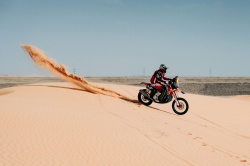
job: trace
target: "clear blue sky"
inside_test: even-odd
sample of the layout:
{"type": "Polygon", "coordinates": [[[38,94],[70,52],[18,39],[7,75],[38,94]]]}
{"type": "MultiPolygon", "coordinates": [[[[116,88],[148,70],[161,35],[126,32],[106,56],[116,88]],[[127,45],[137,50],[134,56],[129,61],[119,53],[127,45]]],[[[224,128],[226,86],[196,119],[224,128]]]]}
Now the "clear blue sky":
{"type": "Polygon", "coordinates": [[[244,0],[0,0],[0,74],[19,75],[50,75],[44,70],[37,67],[26,53],[20,48],[20,44],[32,44],[45,51],[46,55],[60,63],[65,64],[71,73],[75,68],[77,75],[86,76],[131,76],[150,75],[163,63],[170,67],[167,74],[171,76],[177,75],[182,76],[210,76],[210,69],[213,76],[250,76],[250,0],[244,0]]]}

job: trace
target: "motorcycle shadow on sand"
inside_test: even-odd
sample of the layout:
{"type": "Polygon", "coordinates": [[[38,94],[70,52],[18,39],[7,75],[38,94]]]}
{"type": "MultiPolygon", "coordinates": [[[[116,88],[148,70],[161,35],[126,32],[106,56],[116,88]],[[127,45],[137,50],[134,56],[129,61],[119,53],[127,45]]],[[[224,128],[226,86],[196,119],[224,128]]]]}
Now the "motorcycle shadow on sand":
{"type": "Polygon", "coordinates": [[[150,106],[146,106],[148,107],[155,110],[169,114],[176,116],[178,116],[178,115],[171,112],[166,111],[155,107],[150,106]]]}

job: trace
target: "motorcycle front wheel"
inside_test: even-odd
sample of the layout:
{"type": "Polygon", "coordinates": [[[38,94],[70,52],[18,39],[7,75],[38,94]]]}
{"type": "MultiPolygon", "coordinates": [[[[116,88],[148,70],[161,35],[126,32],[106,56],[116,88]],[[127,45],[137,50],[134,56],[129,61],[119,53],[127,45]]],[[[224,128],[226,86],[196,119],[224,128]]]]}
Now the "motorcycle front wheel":
{"type": "Polygon", "coordinates": [[[187,112],[189,108],[188,102],[183,98],[177,98],[178,104],[177,104],[175,99],[172,103],[172,108],[175,113],[179,115],[184,115],[186,112],[187,114],[187,112]]]}
{"type": "Polygon", "coordinates": [[[153,101],[149,99],[143,95],[142,94],[140,91],[138,94],[138,101],[143,104],[147,106],[150,106],[148,105],[152,104],[153,101]]]}

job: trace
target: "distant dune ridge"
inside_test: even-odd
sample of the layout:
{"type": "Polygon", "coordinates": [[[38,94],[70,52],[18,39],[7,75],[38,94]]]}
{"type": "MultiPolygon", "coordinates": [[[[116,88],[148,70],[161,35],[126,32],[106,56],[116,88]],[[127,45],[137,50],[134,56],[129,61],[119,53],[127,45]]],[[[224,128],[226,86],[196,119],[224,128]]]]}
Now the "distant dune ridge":
{"type": "Polygon", "coordinates": [[[96,85],[88,83],[84,78],[85,77],[80,77],[68,72],[65,65],[63,64],[59,65],[54,61],[45,56],[44,52],[38,48],[32,45],[21,45],[21,46],[30,56],[34,61],[36,64],[40,66],[63,79],[76,85],[80,87],[89,92],[97,94],[101,94],[114,97],[123,99],[124,100],[133,102],[137,102],[137,100],[132,99],[119,93],[109,89],[103,88],[105,87],[100,87],[96,85]]]}

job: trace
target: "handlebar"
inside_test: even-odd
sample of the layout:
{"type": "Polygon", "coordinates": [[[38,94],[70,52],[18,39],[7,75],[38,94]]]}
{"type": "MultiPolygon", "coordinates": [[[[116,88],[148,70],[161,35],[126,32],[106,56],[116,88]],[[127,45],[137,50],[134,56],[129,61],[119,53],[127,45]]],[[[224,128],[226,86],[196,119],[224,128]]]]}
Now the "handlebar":
{"type": "Polygon", "coordinates": [[[175,81],[178,77],[179,76],[175,76],[175,77],[171,79],[171,78],[168,79],[170,84],[174,82],[174,79],[175,81]]]}

